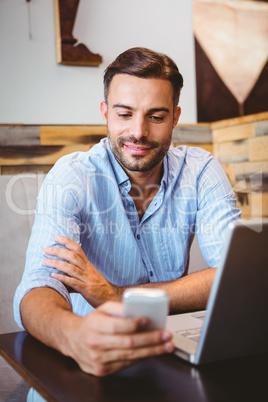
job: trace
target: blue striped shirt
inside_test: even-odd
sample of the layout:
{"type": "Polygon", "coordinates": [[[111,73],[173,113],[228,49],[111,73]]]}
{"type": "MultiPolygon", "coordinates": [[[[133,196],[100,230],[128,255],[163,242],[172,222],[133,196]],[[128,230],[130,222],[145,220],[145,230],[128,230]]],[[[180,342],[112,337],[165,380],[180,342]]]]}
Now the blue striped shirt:
{"type": "Polygon", "coordinates": [[[70,293],[62,283],[51,277],[52,269],[43,265],[44,248],[58,246],[54,239],[56,235],[68,237],[80,245],[90,262],[111,282],[119,286],[136,285],[152,282],[170,281],[181,277],[187,269],[189,249],[195,233],[197,237],[200,249],[209,266],[213,267],[218,265],[226,229],[231,221],[239,218],[240,212],[236,207],[234,195],[230,184],[221,166],[211,154],[200,148],[182,146],[175,148],[171,147],[164,159],[164,172],[159,189],[140,221],[133,199],[128,194],[131,187],[130,179],[115,158],[109,147],[108,139],[104,139],[87,152],[78,152],[65,156],[59,160],[47,175],[38,196],[35,219],[26,256],[26,265],[22,280],[17,289],[14,300],[14,312],[17,323],[22,327],[19,308],[23,296],[30,290],[37,287],[49,287],[58,291],[73,308],[74,314],[85,315],[94,310],[80,294],[70,293]]]}

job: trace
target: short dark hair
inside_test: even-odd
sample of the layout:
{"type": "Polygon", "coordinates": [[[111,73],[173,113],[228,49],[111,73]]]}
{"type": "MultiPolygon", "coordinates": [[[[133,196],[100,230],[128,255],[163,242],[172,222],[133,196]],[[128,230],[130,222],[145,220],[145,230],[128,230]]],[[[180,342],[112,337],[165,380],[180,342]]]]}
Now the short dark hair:
{"type": "Polygon", "coordinates": [[[152,50],[140,47],[135,47],[130,49],[129,49],[119,55],[106,69],[104,73],[104,92],[105,102],[107,102],[110,84],[114,76],[118,74],[126,74],[142,78],[154,78],[167,80],[171,82],[173,89],[173,96],[174,108],[178,105],[181,89],[183,85],[183,78],[176,64],[171,58],[164,54],[153,51],[152,50]]]}

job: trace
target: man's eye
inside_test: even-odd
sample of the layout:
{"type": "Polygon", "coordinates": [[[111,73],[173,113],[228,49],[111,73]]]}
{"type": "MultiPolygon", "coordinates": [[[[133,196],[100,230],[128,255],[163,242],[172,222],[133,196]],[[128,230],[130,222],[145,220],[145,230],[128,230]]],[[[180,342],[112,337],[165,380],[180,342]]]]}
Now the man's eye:
{"type": "Polygon", "coordinates": [[[151,115],[153,116],[150,116],[150,118],[153,122],[158,123],[162,122],[164,119],[164,117],[155,115],[151,115]]]}
{"type": "Polygon", "coordinates": [[[129,113],[119,113],[118,116],[123,119],[126,119],[131,117],[131,114],[129,113]]]}

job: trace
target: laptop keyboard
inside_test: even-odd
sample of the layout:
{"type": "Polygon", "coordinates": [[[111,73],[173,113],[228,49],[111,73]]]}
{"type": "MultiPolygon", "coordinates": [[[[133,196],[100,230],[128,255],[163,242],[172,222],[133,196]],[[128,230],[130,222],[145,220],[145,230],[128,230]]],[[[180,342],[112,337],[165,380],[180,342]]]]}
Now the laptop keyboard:
{"type": "Polygon", "coordinates": [[[175,333],[188,339],[192,340],[196,342],[198,342],[200,337],[202,328],[201,327],[199,328],[195,328],[187,330],[181,330],[175,331],[175,333]]]}

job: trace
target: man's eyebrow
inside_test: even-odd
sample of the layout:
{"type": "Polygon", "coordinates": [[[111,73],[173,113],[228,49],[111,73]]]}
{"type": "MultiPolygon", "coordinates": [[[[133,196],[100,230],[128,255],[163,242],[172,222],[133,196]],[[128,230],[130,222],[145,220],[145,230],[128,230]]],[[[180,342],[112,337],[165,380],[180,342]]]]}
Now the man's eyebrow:
{"type": "Polygon", "coordinates": [[[134,110],[134,108],[130,106],[122,104],[115,104],[111,107],[116,108],[122,108],[130,110],[134,110]]]}
{"type": "Polygon", "coordinates": [[[149,109],[148,113],[152,113],[163,112],[169,113],[170,111],[168,108],[164,107],[157,107],[155,108],[149,109]]]}
{"type": "MultiPolygon", "coordinates": [[[[159,112],[163,112],[168,113],[171,111],[168,108],[164,107],[156,107],[148,110],[147,114],[155,113],[159,112]]],[[[130,106],[123,104],[115,104],[114,103],[113,108],[121,108],[129,110],[134,110],[134,108],[130,106]]]]}

